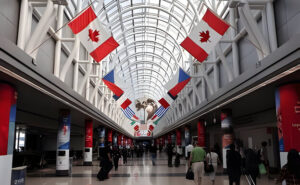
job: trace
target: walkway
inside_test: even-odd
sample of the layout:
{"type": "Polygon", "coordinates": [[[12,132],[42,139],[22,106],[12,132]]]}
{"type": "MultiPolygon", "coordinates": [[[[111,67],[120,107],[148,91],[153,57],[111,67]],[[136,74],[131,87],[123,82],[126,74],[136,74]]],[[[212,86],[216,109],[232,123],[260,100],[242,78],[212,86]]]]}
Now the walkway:
{"type": "MultiPolygon", "coordinates": [[[[146,157],[140,158],[128,159],[128,165],[120,165],[118,171],[112,170],[110,179],[101,182],[97,180],[96,175],[99,169],[98,162],[94,162],[94,166],[85,167],[87,166],[74,165],[72,171],[72,177],[55,177],[55,168],[50,168],[44,169],[34,172],[29,172],[26,181],[26,185],[92,185],[96,184],[111,185],[194,185],[194,181],[186,180],[185,178],[186,166],[184,158],[180,161],[184,164],[182,164],[177,168],[167,168],[167,159],[165,155],[161,154],[162,155],[158,155],[157,164],[156,166],[152,166],[151,160],[150,156],[146,155],[146,157]]],[[[228,185],[227,176],[223,176],[219,171],[216,178],[216,185],[228,185]]],[[[275,184],[273,180],[268,180],[264,177],[258,180],[258,185],[271,185],[275,184]]],[[[209,177],[206,176],[202,184],[205,185],[209,185],[209,177]]],[[[248,185],[243,176],[241,185],[248,185]]]]}

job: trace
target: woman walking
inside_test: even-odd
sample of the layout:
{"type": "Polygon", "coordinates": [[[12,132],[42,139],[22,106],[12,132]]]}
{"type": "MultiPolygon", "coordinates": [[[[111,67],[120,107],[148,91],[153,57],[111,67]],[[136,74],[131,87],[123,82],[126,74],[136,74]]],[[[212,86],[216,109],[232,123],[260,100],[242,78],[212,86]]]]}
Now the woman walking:
{"type": "Polygon", "coordinates": [[[218,154],[215,152],[213,148],[212,147],[206,157],[207,164],[212,165],[214,170],[213,171],[209,173],[210,179],[212,183],[212,185],[216,184],[215,183],[215,177],[216,173],[219,160],[218,154]]]}

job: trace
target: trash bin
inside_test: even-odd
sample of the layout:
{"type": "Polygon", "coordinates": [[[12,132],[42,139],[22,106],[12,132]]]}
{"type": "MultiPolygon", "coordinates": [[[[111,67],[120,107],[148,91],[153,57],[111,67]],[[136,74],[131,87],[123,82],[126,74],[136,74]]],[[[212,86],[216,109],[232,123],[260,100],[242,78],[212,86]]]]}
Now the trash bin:
{"type": "Polygon", "coordinates": [[[26,171],[27,166],[22,166],[18,167],[12,168],[11,185],[25,185],[26,171]]]}
{"type": "Polygon", "coordinates": [[[69,157],[69,177],[72,173],[72,167],[73,157],[69,157]]]}

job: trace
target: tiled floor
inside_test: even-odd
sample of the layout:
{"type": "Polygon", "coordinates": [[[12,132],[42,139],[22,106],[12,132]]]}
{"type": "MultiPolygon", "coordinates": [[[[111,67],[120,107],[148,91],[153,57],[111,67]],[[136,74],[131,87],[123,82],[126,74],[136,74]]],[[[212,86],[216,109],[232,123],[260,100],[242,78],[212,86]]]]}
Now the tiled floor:
{"type": "MultiPolygon", "coordinates": [[[[157,165],[153,167],[151,162],[150,157],[147,156],[139,159],[135,158],[133,160],[129,159],[127,165],[120,165],[118,171],[114,171],[114,169],[111,171],[109,179],[101,182],[97,180],[96,175],[99,170],[98,163],[97,161],[93,162],[94,166],[87,167],[74,164],[72,170],[72,176],[68,177],[55,177],[55,167],[51,168],[44,169],[33,172],[28,172],[26,181],[26,185],[89,185],[93,184],[114,185],[180,185],[194,185],[194,181],[186,180],[185,177],[186,167],[184,158],[183,160],[182,158],[180,167],[176,168],[175,167],[169,168],[167,166],[167,161],[166,156],[162,154],[158,156],[157,165]]],[[[216,185],[228,185],[228,178],[219,172],[216,178],[216,185]]],[[[275,180],[269,180],[265,177],[263,177],[257,181],[257,185],[271,185],[275,184],[275,180]]],[[[209,177],[205,176],[202,185],[210,185],[209,177]]],[[[240,185],[248,185],[248,184],[243,176],[240,185]]],[[[120,163],[122,162],[120,159],[120,163]]]]}

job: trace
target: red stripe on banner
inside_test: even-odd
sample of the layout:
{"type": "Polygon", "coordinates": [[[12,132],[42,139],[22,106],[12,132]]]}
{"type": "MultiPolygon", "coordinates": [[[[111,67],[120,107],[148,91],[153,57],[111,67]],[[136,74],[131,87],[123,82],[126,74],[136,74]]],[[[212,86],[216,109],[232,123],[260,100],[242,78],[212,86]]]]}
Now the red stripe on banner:
{"type": "Polygon", "coordinates": [[[119,97],[125,92],[113,83],[109,81],[103,79],[103,81],[107,87],[117,96],[119,97]]]}
{"type": "Polygon", "coordinates": [[[208,8],[205,14],[202,19],[211,27],[218,33],[223,36],[229,27],[228,23],[227,23],[223,20],[217,16],[209,9],[208,8]]]}
{"type": "Polygon", "coordinates": [[[93,122],[90,120],[86,120],[85,125],[85,132],[86,130],[85,137],[85,147],[87,147],[92,148],[93,146],[93,122]]]}
{"type": "Polygon", "coordinates": [[[161,98],[158,102],[165,108],[169,107],[171,105],[163,98],[161,98]]]}
{"type": "Polygon", "coordinates": [[[7,155],[8,143],[9,127],[10,113],[11,107],[14,101],[14,93],[15,91],[10,85],[6,84],[0,84],[0,156],[3,155],[7,155]]]}
{"type": "Polygon", "coordinates": [[[180,91],[187,85],[191,78],[188,79],[184,81],[179,83],[168,92],[173,96],[177,96],[180,91]]]}
{"type": "Polygon", "coordinates": [[[116,40],[112,37],[110,37],[97,48],[89,54],[94,58],[94,60],[97,62],[99,62],[115,49],[120,45],[115,41],[116,40]]]}
{"type": "Polygon", "coordinates": [[[200,62],[203,62],[208,56],[208,54],[204,51],[206,50],[204,50],[195,43],[188,37],[180,44],[184,49],[185,49],[195,58],[200,62]]]}
{"type": "Polygon", "coordinates": [[[150,125],[149,128],[150,131],[153,131],[154,128],[153,125],[150,125]]]}
{"type": "Polygon", "coordinates": [[[151,120],[153,120],[157,117],[156,113],[151,120]]]}
{"type": "Polygon", "coordinates": [[[121,104],[121,106],[124,110],[125,109],[132,103],[128,98],[121,104]]]}
{"type": "Polygon", "coordinates": [[[97,17],[92,8],[93,7],[90,7],[87,9],[76,18],[67,25],[71,28],[71,29],[74,34],[76,34],[80,32],[88,26],[93,20],[97,18],[97,17]]]}
{"type": "Polygon", "coordinates": [[[133,115],[133,117],[134,119],[139,120],[139,118],[135,115],[133,115]]]}

